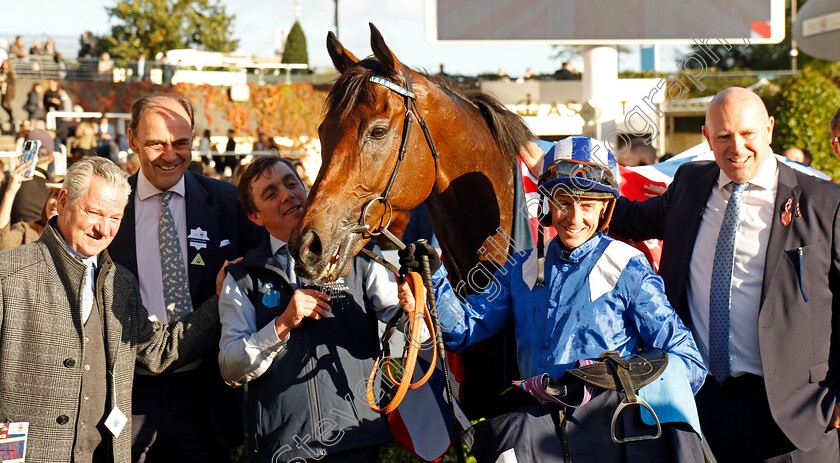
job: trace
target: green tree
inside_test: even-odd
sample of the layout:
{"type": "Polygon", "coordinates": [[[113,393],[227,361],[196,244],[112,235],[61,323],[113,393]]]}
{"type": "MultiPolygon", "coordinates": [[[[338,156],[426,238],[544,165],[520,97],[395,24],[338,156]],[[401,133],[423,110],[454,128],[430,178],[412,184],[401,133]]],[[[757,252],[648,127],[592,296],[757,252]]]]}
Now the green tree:
{"type": "Polygon", "coordinates": [[[300,63],[308,65],[308,56],[305,35],[298,21],[296,21],[293,26],[288,35],[285,43],[282,60],[282,63],[290,64],[295,63],[300,64],[300,63]]]}
{"type": "Polygon", "coordinates": [[[833,81],[812,70],[807,70],[792,78],[784,85],[776,117],[774,152],[781,153],[784,148],[795,147],[809,149],[813,156],[812,166],[826,173],[836,181],[840,179],[840,161],[836,158],[830,145],[830,131],[828,125],[837,108],[837,103],[840,99],[840,90],[833,81]]]}
{"type": "Polygon", "coordinates": [[[220,0],[117,0],[115,7],[105,7],[113,24],[111,34],[101,37],[97,46],[99,52],[107,51],[113,56],[125,59],[134,59],[142,52],[152,58],[159,52],[165,52],[172,49],[195,48],[210,51],[227,52],[236,50],[240,41],[232,37],[232,25],[235,15],[227,13],[225,7],[220,0]]]}

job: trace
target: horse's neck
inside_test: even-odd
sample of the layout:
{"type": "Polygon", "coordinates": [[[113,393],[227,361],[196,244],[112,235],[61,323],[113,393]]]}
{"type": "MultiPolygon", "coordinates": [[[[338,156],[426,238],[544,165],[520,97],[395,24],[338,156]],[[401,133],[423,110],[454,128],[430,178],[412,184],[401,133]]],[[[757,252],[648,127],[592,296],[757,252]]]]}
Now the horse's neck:
{"type": "MultiPolygon", "coordinates": [[[[482,142],[476,141],[476,149],[467,149],[463,146],[441,150],[441,177],[446,180],[437,184],[435,193],[425,202],[431,214],[434,229],[443,250],[453,280],[460,281],[474,280],[476,275],[493,271],[507,259],[513,222],[514,192],[516,166],[498,150],[489,131],[482,142]],[[480,263],[484,264],[484,270],[477,267],[480,263]]],[[[471,283],[471,293],[480,290],[481,283],[471,283]]]]}

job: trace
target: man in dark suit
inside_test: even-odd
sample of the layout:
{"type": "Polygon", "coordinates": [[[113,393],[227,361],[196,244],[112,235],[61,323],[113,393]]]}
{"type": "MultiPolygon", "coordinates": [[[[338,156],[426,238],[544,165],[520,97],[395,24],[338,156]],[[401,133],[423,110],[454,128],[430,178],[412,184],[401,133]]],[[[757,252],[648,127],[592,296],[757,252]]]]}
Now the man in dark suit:
{"type": "MultiPolygon", "coordinates": [[[[122,227],[110,248],[114,260],[132,271],[139,279],[143,301],[152,319],[170,323],[184,315],[172,310],[172,301],[187,296],[196,308],[215,292],[216,274],[227,260],[233,260],[261,241],[263,233],[249,221],[237,201],[236,186],[189,172],[194,123],[191,103],[184,97],[176,94],[150,94],[133,102],[128,133],[130,148],[140,156],[141,170],[129,179],[133,190],[123,218],[127,226],[122,227]]],[[[227,387],[220,376],[215,352],[198,364],[191,364],[172,374],[153,377],[140,371],[135,376],[132,417],[133,423],[132,457],[134,461],[196,461],[228,461],[230,449],[240,443],[244,434],[244,396],[242,391],[227,387]]]]}
{"type": "Polygon", "coordinates": [[[224,176],[226,167],[231,168],[230,177],[233,177],[235,169],[239,162],[238,156],[234,156],[236,146],[235,133],[236,133],[234,129],[228,129],[228,139],[225,148],[224,155],[213,156],[213,160],[215,161],[215,168],[219,174],[224,176]]]}
{"type": "Polygon", "coordinates": [[[167,55],[163,54],[160,59],[160,64],[162,72],[162,85],[167,86],[172,85],[172,81],[177,67],[169,62],[167,55]]]}
{"type": "Polygon", "coordinates": [[[619,199],[611,227],[616,234],[636,240],[655,238],[664,240],[660,272],[670,301],[691,330],[711,374],[696,397],[703,431],[718,461],[839,462],[837,429],[840,424],[840,343],[834,338],[840,334],[840,293],[840,186],[797,172],[776,160],[769,147],[774,123],[759,96],[743,88],[729,88],[716,95],[708,107],[703,132],[715,156],[715,163],[690,163],[680,168],[666,194],[641,202],[619,199]]]}

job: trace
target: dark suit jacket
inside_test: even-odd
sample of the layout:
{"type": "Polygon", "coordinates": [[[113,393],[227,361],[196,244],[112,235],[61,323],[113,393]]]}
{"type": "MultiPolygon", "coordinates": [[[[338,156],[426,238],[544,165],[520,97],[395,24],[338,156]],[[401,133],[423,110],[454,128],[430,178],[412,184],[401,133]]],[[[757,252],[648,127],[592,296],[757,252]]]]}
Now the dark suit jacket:
{"type": "MultiPolygon", "coordinates": [[[[806,451],[813,448],[825,430],[840,392],[840,341],[833,338],[840,335],[840,269],[840,186],[796,171],[780,163],[778,185],[764,269],[759,314],[759,347],[770,409],[777,424],[796,447],[806,451]],[[783,225],[781,215],[788,199],[792,199],[790,224],[783,225]]],[[[656,238],[664,241],[660,270],[669,300],[684,321],[691,327],[686,291],[693,247],[708,197],[721,169],[713,162],[685,164],[679,170],[665,195],[640,202],[619,199],[610,229],[618,235],[637,240],[656,238]]]]}
{"type": "MultiPolygon", "coordinates": [[[[243,256],[247,250],[258,245],[264,235],[264,230],[250,222],[237,200],[237,190],[234,185],[189,172],[185,174],[185,189],[187,233],[199,227],[207,233],[210,240],[206,248],[199,250],[189,245],[187,251],[187,262],[193,262],[197,254],[201,255],[204,265],[190,264],[188,270],[191,299],[196,307],[215,294],[215,278],[224,261],[243,256]],[[229,240],[229,244],[222,245],[222,240],[229,240]]],[[[218,369],[218,348],[212,354],[205,357],[201,367],[206,373],[207,398],[211,401],[208,405],[218,440],[225,446],[233,447],[241,443],[244,432],[244,391],[226,386],[218,369]]],[[[127,268],[136,276],[137,270],[134,197],[139,172],[128,179],[132,189],[124,214],[123,225],[109,248],[112,259],[127,268]]]]}

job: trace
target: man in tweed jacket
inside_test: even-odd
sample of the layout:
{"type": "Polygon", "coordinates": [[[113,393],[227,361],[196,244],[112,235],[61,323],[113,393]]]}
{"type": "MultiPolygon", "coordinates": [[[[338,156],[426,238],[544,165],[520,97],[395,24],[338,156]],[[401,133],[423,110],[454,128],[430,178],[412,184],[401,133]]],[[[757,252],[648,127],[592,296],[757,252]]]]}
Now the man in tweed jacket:
{"type": "Polygon", "coordinates": [[[129,191],[126,175],[108,159],[95,157],[71,165],[58,200],[59,215],[50,222],[37,242],[0,252],[0,419],[4,422],[29,422],[29,432],[26,457],[28,462],[130,462],[130,422],[112,432],[103,425],[107,417],[110,424],[118,413],[130,414],[132,381],[136,361],[152,372],[163,372],[193,360],[215,346],[219,336],[217,298],[212,298],[199,309],[169,326],[149,321],[141,300],[137,282],[129,272],[113,263],[106,249],[119,227],[129,191]]]}

